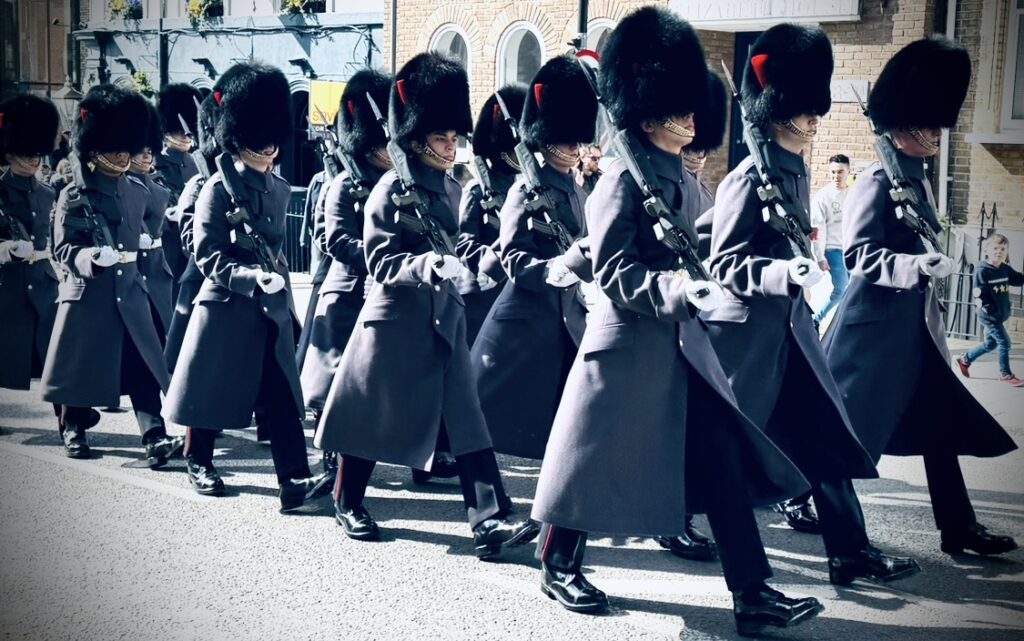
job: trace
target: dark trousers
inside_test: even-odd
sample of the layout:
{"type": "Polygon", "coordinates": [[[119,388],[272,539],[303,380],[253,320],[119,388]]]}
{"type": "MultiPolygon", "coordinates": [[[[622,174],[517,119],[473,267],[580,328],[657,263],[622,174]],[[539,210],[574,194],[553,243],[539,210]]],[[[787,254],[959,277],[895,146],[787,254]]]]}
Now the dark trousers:
{"type": "MultiPolygon", "coordinates": [[[[161,387],[146,364],[130,336],[129,332],[125,328],[123,341],[120,374],[120,387],[122,394],[129,395],[142,439],[146,443],[166,435],[165,425],[161,416],[162,402],[160,397],[161,387]]],[[[89,414],[89,408],[83,408],[66,406],[62,423],[69,425],[80,425],[89,414]]]]}
{"type": "Polygon", "coordinates": [[[812,483],[812,492],[817,510],[824,544],[828,557],[845,556],[851,555],[867,547],[869,543],[862,509],[850,479],[837,479],[839,480],[819,481],[812,483]]]}
{"type": "MultiPolygon", "coordinates": [[[[269,432],[271,452],[279,484],[291,479],[307,478],[311,476],[307,458],[306,443],[300,416],[291,391],[292,387],[274,356],[274,344],[276,340],[276,332],[270,331],[265,345],[261,379],[256,404],[260,409],[260,420],[264,421],[269,432]]],[[[187,432],[186,444],[184,453],[203,465],[211,463],[217,431],[191,428],[187,432]]]]}
{"type": "MultiPolygon", "coordinates": [[[[511,511],[511,502],[504,489],[493,450],[487,449],[456,456],[461,486],[469,524],[473,528],[490,518],[503,518],[511,511]]],[[[350,455],[339,455],[339,467],[334,492],[335,502],[347,508],[359,507],[363,503],[368,483],[376,462],[350,455]]]]}
{"type": "Polygon", "coordinates": [[[962,472],[957,456],[952,453],[929,453],[923,457],[931,502],[936,525],[939,530],[953,531],[964,529],[976,523],[976,516],[970,501],[962,472]]]}

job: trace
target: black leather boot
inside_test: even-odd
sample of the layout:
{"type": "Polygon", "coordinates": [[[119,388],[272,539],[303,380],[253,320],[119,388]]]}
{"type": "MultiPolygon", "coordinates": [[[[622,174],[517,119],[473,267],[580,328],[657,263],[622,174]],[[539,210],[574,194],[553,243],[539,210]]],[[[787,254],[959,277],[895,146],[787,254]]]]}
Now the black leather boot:
{"type": "Polygon", "coordinates": [[[961,530],[943,530],[941,540],[941,550],[948,554],[960,554],[967,550],[980,555],[993,555],[1002,554],[1016,549],[1017,545],[1014,539],[1009,536],[990,533],[985,526],[976,523],[961,530]]]}
{"type": "Polygon", "coordinates": [[[507,519],[498,519],[492,518],[484,521],[476,526],[473,530],[476,556],[481,559],[490,558],[498,554],[504,549],[527,543],[535,539],[539,532],[539,526],[532,521],[511,521],[507,519]]]}
{"type": "Polygon", "coordinates": [[[607,610],[608,602],[606,594],[589,582],[581,572],[562,572],[551,568],[546,564],[542,564],[542,574],[541,591],[550,598],[557,601],[565,608],[573,612],[584,613],[598,613],[607,610]]]}
{"type": "Polygon", "coordinates": [[[829,574],[831,583],[838,585],[848,585],[856,579],[860,578],[875,582],[888,582],[912,576],[920,571],[920,567],[913,559],[889,556],[883,553],[878,549],[870,545],[852,555],[829,558],[829,574]]]}
{"type": "Polygon", "coordinates": [[[795,626],[812,618],[824,611],[824,607],[817,599],[812,597],[797,599],[787,597],[782,593],[769,587],[763,583],[733,594],[735,623],[740,636],[758,636],[768,627],[776,627],[785,628],[795,626]]]}

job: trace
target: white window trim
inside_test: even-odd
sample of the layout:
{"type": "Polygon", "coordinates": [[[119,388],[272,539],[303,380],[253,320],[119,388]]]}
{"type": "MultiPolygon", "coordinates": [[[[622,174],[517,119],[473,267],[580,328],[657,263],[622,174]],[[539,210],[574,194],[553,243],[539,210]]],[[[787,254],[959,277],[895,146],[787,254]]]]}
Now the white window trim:
{"type": "Polygon", "coordinates": [[[504,72],[507,49],[513,35],[524,29],[530,31],[535,37],[540,48],[542,65],[547,60],[548,56],[545,45],[544,37],[536,25],[527,21],[518,21],[509,25],[502,36],[497,49],[496,66],[496,72],[497,86],[501,87],[513,81],[507,78],[504,72]]]}
{"type": "Polygon", "coordinates": [[[1016,55],[1018,44],[1020,18],[1024,15],[1024,9],[1017,9],[1014,3],[1010,5],[1008,19],[1006,57],[1004,63],[1003,97],[1001,115],[1001,130],[1024,130],[1024,118],[1013,119],[1012,115],[1013,109],[1014,83],[1018,64],[1022,62],[1018,60],[1016,55]]]}
{"type": "Polygon", "coordinates": [[[468,76],[472,77],[471,71],[473,62],[472,50],[470,46],[470,40],[467,33],[462,27],[455,23],[447,23],[437,28],[429,43],[428,51],[436,51],[441,39],[446,35],[453,32],[461,37],[465,45],[467,54],[466,65],[466,71],[468,76]]]}
{"type": "Polygon", "coordinates": [[[616,22],[610,19],[604,18],[599,18],[589,21],[587,29],[587,34],[586,49],[596,50],[596,42],[591,42],[591,34],[598,29],[606,28],[612,30],[616,27],[616,22]]]}

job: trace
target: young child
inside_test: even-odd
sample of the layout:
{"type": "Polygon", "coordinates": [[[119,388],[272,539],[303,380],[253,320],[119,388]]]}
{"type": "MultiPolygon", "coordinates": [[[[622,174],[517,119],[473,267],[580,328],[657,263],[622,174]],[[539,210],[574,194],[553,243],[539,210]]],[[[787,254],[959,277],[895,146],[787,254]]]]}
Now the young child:
{"type": "Polygon", "coordinates": [[[985,342],[956,360],[963,375],[968,378],[971,363],[984,354],[998,348],[999,352],[1000,379],[1016,387],[1024,387],[1024,382],[1012,373],[1009,366],[1010,338],[1003,325],[1010,315],[1009,286],[1024,286],[1024,274],[1015,270],[1006,263],[1008,252],[1008,238],[1001,234],[994,233],[985,240],[985,260],[977,265],[975,276],[975,294],[979,320],[985,329],[985,342]]]}

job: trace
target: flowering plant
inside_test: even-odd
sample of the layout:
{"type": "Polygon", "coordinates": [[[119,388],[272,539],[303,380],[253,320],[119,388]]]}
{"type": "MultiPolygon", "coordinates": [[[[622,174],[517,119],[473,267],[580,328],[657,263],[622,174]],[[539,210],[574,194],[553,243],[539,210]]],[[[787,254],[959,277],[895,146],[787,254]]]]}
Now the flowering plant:
{"type": "Polygon", "coordinates": [[[143,18],[143,10],[141,0],[110,0],[110,6],[112,17],[118,18],[119,17],[126,20],[137,20],[143,18]]]}
{"type": "Polygon", "coordinates": [[[305,13],[309,14],[314,13],[323,13],[326,9],[326,0],[281,0],[281,13],[295,15],[293,14],[305,13]]]}
{"type": "Polygon", "coordinates": [[[195,25],[205,20],[210,18],[223,16],[224,8],[222,0],[188,0],[187,9],[187,16],[193,25],[195,25]]]}
{"type": "Polygon", "coordinates": [[[148,98],[152,97],[155,93],[155,91],[151,84],[148,75],[144,72],[138,71],[133,74],[132,79],[136,90],[144,96],[148,98]]]}

